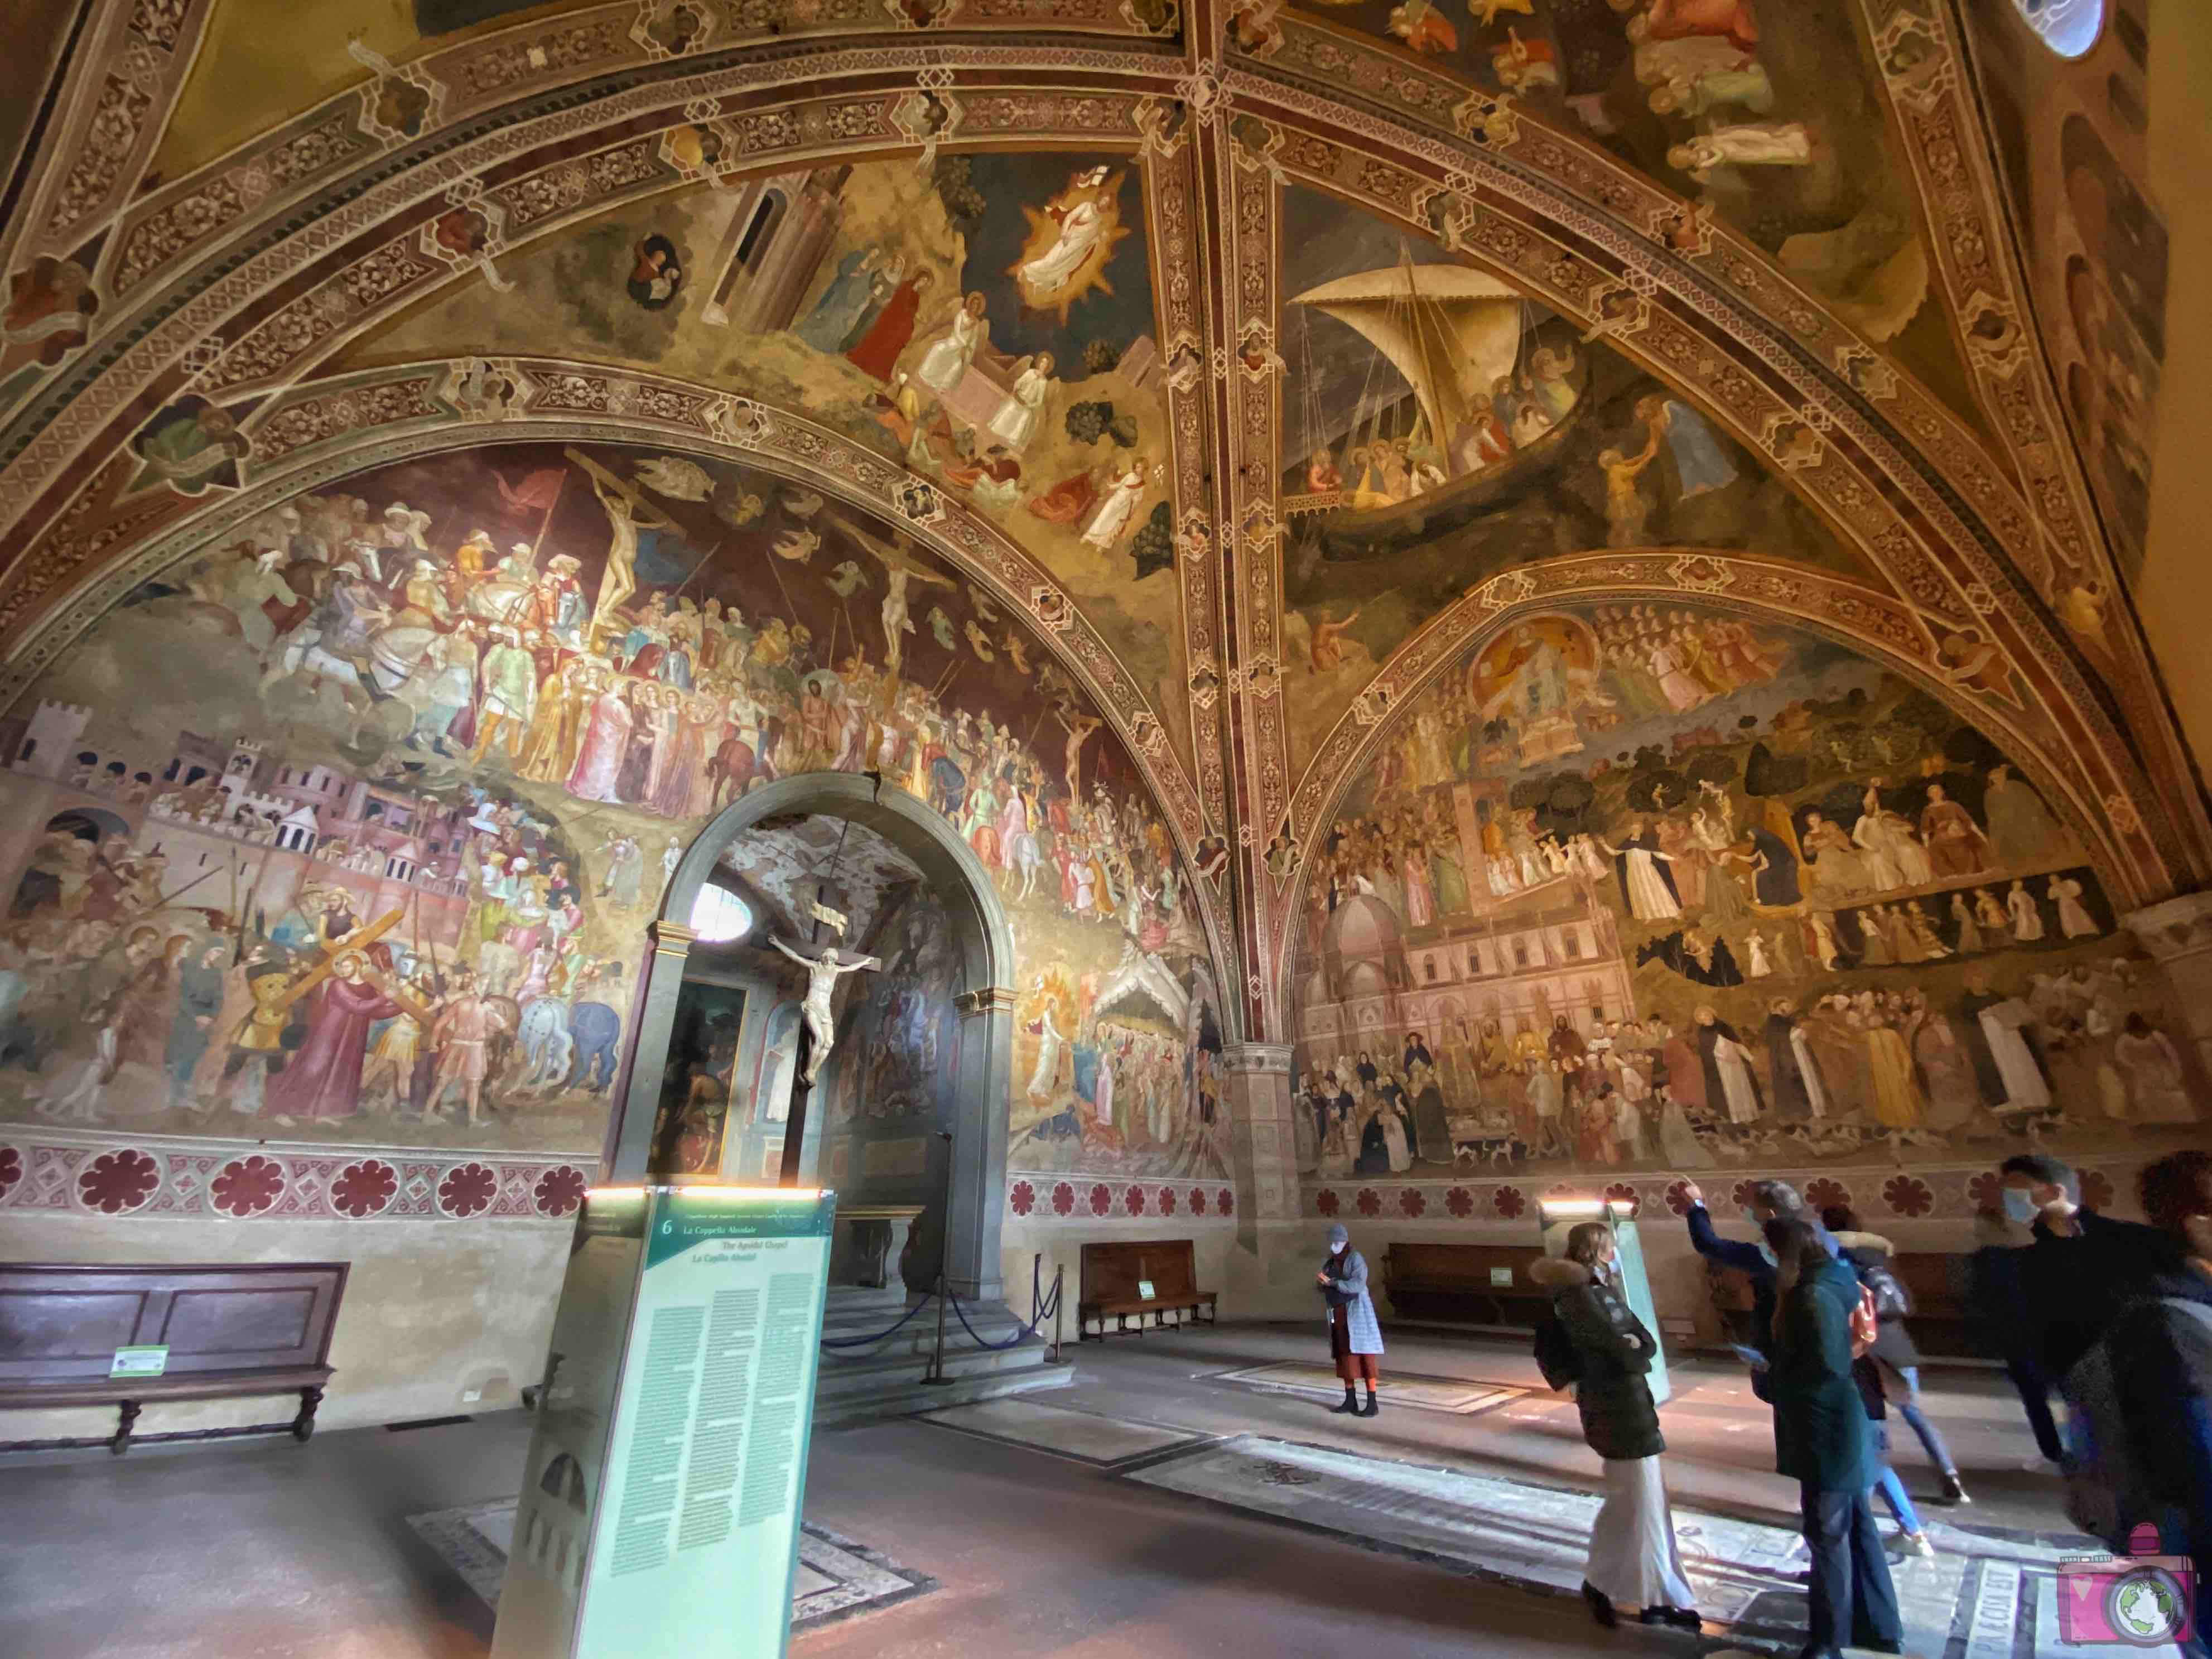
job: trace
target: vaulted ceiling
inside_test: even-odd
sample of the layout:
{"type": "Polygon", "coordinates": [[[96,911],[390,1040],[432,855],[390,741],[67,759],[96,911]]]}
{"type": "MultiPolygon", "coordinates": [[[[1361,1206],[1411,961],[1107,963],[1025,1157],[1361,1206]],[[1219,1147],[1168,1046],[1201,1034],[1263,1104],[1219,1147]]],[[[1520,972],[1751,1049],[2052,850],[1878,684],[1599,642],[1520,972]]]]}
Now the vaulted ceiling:
{"type": "Polygon", "coordinates": [[[1413,696],[1481,635],[1560,603],[1692,598],[1848,641],[1996,733],[2086,832],[2110,893],[2136,904],[2202,882],[2212,856],[2202,799],[2124,597],[2142,374],[2066,386],[2069,342],[2148,334],[2142,226],[2082,135],[2024,115],[2045,67],[2022,16],[1963,31],[1946,0],[643,0],[522,9],[495,0],[88,0],[21,28],[0,70],[8,306],[0,359],[0,700],[18,692],[106,602],[116,573],[185,552],[257,504],[383,459],[514,437],[640,438],[837,489],[1011,593],[1121,731],[1243,963],[1245,1035],[1279,1032],[1300,885],[1322,829],[1413,696]],[[2057,255],[2020,235],[2054,190],[2096,234],[2057,255]]]}

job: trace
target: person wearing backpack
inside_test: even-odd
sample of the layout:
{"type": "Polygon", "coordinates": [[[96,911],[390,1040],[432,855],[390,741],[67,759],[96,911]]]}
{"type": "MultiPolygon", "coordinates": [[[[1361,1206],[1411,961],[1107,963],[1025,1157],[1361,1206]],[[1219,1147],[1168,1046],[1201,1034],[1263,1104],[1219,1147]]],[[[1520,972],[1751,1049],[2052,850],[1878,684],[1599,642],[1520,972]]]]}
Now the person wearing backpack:
{"type": "Polygon", "coordinates": [[[2166,1245],[2165,1261],[2149,1267],[2114,1316],[2101,1344],[2112,1386],[2112,1400],[2128,1445],[2146,1449],[2123,1485],[2154,1512],[2119,1516],[2117,1528],[2128,1530],[2139,1520],[2160,1524],[2166,1553],[2191,1558],[2197,1599],[2194,1636],[2180,1648],[2194,1659],[2212,1654],[2212,1152],[2195,1148],[2172,1154],[2142,1170],[2137,1184],[2142,1210],[2166,1245]]]}
{"type": "Polygon", "coordinates": [[[1345,1389],[1344,1401],[1330,1409],[1333,1413],[1372,1418],[1380,1413],[1376,1392],[1378,1377],[1378,1358],[1384,1350],[1369,1288],[1369,1270],[1363,1256],[1350,1247],[1347,1230],[1340,1223],[1328,1228],[1329,1253],[1316,1279],[1328,1310],[1332,1358],[1345,1389]],[[1357,1397],[1356,1385],[1364,1380],[1367,1395],[1363,1408],[1357,1397]]]}
{"type": "Polygon", "coordinates": [[[1863,1231],[1856,1213],[1846,1206],[1831,1206],[1822,1211],[1822,1223],[1836,1238],[1842,1257],[1854,1267],[1862,1285],[1872,1293],[1878,1330],[1869,1356],[1875,1364],[1886,1402],[1895,1407],[1918,1439],[1942,1477],[1941,1503],[1954,1505],[1970,1504],[1954,1462],[1939,1431],[1925,1414],[1919,1384],[1919,1369],[1923,1360],[1904,1322],[1911,1311],[1909,1297],[1893,1268],[1893,1247],[1885,1237],[1863,1231]]]}
{"type": "Polygon", "coordinates": [[[1647,1376],[1656,1347],[1653,1338],[1629,1306],[1619,1284],[1613,1230],[1603,1222],[1591,1220],[1570,1230],[1563,1257],[1540,1259],[1530,1269],[1531,1280],[1551,1293],[1553,1315],[1572,1352],[1564,1357],[1540,1336],[1537,1353],[1550,1382],[1556,1369],[1569,1374],[1586,1442],[1602,1461],[1606,1497],[1594,1524],[1583,1593],[1598,1625],[1610,1629],[1617,1624],[1616,1604],[1636,1606],[1642,1623],[1696,1630],[1701,1626],[1677,1548],[1660,1461],[1665,1447],[1647,1376]]]}
{"type": "Polygon", "coordinates": [[[1808,1638],[1800,1659],[1838,1659],[1845,1644],[1892,1655],[1903,1653],[1902,1617],[1869,1499],[1878,1468],[1864,1401],[1854,1376],[1854,1328],[1863,1292],[1852,1267],[1831,1254],[1823,1231],[1807,1219],[1775,1219],[1765,1223],[1765,1237],[1777,1262],[1777,1294],[1765,1387],[1773,1408],[1778,1470],[1800,1482],[1802,1529],[1810,1554],[1808,1638]]]}

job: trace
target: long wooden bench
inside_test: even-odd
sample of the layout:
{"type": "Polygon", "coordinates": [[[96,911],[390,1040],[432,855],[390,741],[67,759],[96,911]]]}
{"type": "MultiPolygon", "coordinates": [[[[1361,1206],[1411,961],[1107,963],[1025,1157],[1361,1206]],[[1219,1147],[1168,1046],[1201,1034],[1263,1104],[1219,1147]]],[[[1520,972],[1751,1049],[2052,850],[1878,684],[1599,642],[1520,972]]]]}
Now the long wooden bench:
{"type": "Polygon", "coordinates": [[[1107,1334],[1106,1321],[1113,1318],[1117,1332],[1146,1330],[1145,1316],[1151,1315],[1155,1328],[1164,1327],[1167,1312],[1203,1314],[1208,1323],[1215,1322],[1217,1292],[1199,1290],[1196,1280],[1194,1242],[1188,1239],[1084,1243],[1079,1261],[1079,1340],[1090,1338],[1089,1324],[1096,1319],[1101,1340],[1107,1334]]]}
{"type": "Polygon", "coordinates": [[[1550,1296],[1530,1282],[1528,1270],[1545,1253],[1540,1246],[1480,1243],[1389,1243],[1383,1254],[1383,1290],[1395,1314],[1402,1318],[1435,1319],[1530,1329],[1549,1308],[1550,1296]]]}
{"type": "Polygon", "coordinates": [[[332,1369],[326,1361],[348,1272],[345,1262],[140,1266],[0,1264],[0,1409],[99,1406],[117,1407],[120,1419],[113,1435],[0,1443],[0,1451],[104,1445],[119,1456],[133,1443],[211,1439],[286,1431],[306,1442],[332,1369]],[[289,1421],[134,1435],[134,1425],[145,1403],[295,1393],[301,1403],[289,1421]],[[166,1346],[165,1368],[158,1376],[110,1376],[118,1348],[166,1346]]]}

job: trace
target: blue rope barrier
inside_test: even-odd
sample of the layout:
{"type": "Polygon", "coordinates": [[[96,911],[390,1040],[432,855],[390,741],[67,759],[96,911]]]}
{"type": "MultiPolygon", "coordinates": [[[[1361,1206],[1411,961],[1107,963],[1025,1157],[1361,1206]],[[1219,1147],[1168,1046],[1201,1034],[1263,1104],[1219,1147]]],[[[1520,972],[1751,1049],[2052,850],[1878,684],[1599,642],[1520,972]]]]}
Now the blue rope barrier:
{"type": "Polygon", "coordinates": [[[987,1342],[977,1334],[967,1318],[964,1309],[957,1293],[947,1291],[954,1310],[964,1329],[979,1347],[990,1351],[1003,1351],[1010,1349],[1035,1334],[1046,1318],[1051,1316],[1058,1305],[1060,1287],[1057,1283],[1050,1298],[1041,1297],[1041,1258],[1033,1258],[1032,1306],[1035,1310],[1031,1321],[1007,1341],[996,1343],[987,1342]]]}
{"type": "Polygon", "coordinates": [[[930,1291],[907,1310],[895,1323],[880,1333],[858,1337],[822,1340],[820,1346],[825,1348],[841,1349],[864,1346],[885,1340],[894,1334],[927,1305],[936,1292],[930,1291]]]}

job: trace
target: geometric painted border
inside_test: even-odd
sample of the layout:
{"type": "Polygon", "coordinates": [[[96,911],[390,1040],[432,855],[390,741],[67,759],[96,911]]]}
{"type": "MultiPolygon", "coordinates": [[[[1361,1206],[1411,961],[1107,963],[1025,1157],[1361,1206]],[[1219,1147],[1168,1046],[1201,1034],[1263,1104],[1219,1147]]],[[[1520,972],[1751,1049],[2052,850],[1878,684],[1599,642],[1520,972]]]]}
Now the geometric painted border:
{"type": "MultiPolygon", "coordinates": [[[[1540,1176],[1512,1181],[1407,1181],[1384,1176],[1303,1182],[1300,1212],[1310,1218],[1498,1225],[1533,1220],[1536,1200],[1553,1196],[1633,1198],[1644,1213],[1686,1212],[1682,1176],[1662,1176],[1571,1181],[1540,1176]]],[[[1759,1172],[1712,1171],[1698,1182],[1715,1216],[1743,1217],[1753,1182],[1759,1178],[1787,1180],[1815,1207],[1850,1205],[1869,1224],[1897,1221],[1971,1221],[1980,1208],[1996,1206],[2000,1178],[1993,1163],[1942,1166],[1831,1168],[1759,1172]]],[[[2108,1160],[2079,1170],[2084,1202],[2102,1212],[2125,1213],[2134,1209],[2134,1182],[2142,1159],[2124,1165],[2108,1160]]]]}
{"type": "Polygon", "coordinates": [[[294,1146],[264,1143],[72,1136],[64,1132],[0,1137],[0,1215],[30,1211],[86,1217],[191,1216],[228,1220],[319,1220],[479,1219],[559,1222],[573,1218],[595,1175],[592,1165],[571,1158],[294,1146]]]}
{"type": "Polygon", "coordinates": [[[1004,1217],[1006,1223],[1086,1224],[1111,1220],[1191,1223],[1204,1220],[1229,1224],[1237,1212],[1232,1183],[1222,1180],[1202,1182],[1153,1178],[1109,1177],[1073,1172],[1009,1171],[1004,1217]]]}

